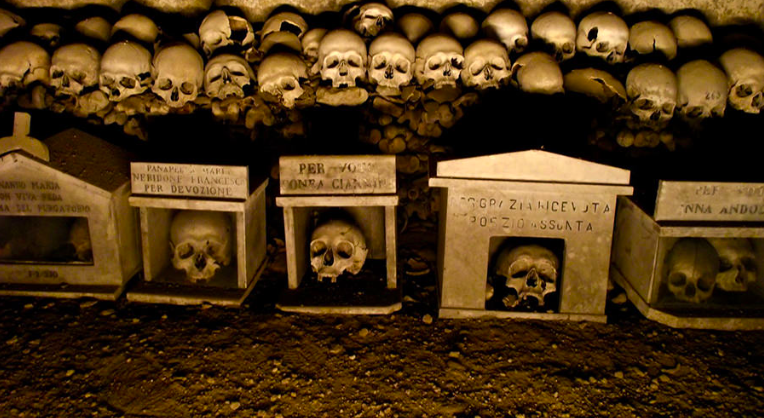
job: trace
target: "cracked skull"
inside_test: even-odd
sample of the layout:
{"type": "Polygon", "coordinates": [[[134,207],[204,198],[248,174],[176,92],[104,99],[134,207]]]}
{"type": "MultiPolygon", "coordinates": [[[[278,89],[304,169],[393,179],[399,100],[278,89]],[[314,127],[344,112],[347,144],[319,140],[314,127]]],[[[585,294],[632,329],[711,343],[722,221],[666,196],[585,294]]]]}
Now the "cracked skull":
{"type": "Polygon", "coordinates": [[[724,72],[706,60],[696,60],[684,64],[677,72],[678,95],[677,102],[677,110],[683,118],[689,120],[723,116],[726,108],[728,89],[726,76],[724,72]]]}
{"type": "Polygon", "coordinates": [[[355,87],[358,80],[362,81],[366,79],[367,50],[363,39],[357,34],[351,31],[343,29],[339,29],[328,32],[322,39],[318,51],[318,60],[313,68],[313,73],[320,73],[322,80],[331,81],[333,87],[337,88],[350,87],[355,87]]]}
{"type": "Polygon", "coordinates": [[[426,37],[419,43],[416,49],[416,62],[415,75],[417,80],[420,85],[431,85],[437,89],[444,87],[456,87],[456,82],[459,78],[464,65],[463,49],[460,43],[456,39],[449,35],[439,34],[434,34],[426,37]]]}
{"type": "Polygon", "coordinates": [[[518,53],[523,52],[528,45],[529,39],[529,31],[526,19],[522,14],[517,11],[509,9],[497,9],[488,15],[482,22],[482,29],[486,35],[501,42],[507,49],[509,53],[515,52],[518,53]]]}
{"type": "Polygon", "coordinates": [[[537,17],[533,22],[531,26],[531,34],[533,39],[542,41],[545,45],[548,51],[559,63],[574,57],[576,50],[576,26],[572,19],[563,13],[553,11],[545,13],[537,17]]]}
{"type": "Polygon", "coordinates": [[[579,23],[577,32],[576,45],[577,51],[582,52],[590,56],[601,58],[611,64],[623,62],[629,39],[629,28],[622,18],[610,12],[595,12],[584,17],[579,23]]]}
{"type": "Polygon", "coordinates": [[[50,56],[42,47],[30,42],[21,41],[7,45],[0,50],[0,93],[10,88],[17,88],[26,87],[35,82],[39,82],[45,85],[49,85],[50,79],[50,56]]]}
{"type": "Polygon", "coordinates": [[[747,113],[758,114],[764,105],[764,57],[755,52],[745,48],[736,48],[721,54],[720,62],[727,76],[729,89],[728,98],[729,103],[733,108],[747,113]]]}
{"type": "Polygon", "coordinates": [[[665,128],[672,117],[677,103],[677,82],[676,77],[667,67],[657,64],[648,63],[636,66],[628,73],[626,81],[626,89],[629,100],[630,111],[639,121],[642,125],[658,130],[665,128]]]}
{"type": "Polygon", "coordinates": [[[629,46],[632,51],[641,55],[645,55],[660,52],[669,60],[675,59],[677,52],[677,43],[676,38],[672,30],[667,26],[661,23],[653,21],[644,21],[635,24],[630,28],[629,37],[629,46]]]}
{"type": "Polygon", "coordinates": [[[563,93],[564,79],[558,63],[552,56],[543,52],[533,52],[521,55],[512,67],[513,81],[522,91],[529,93],[542,94],[549,95],[559,93],[563,93]]]}
{"type": "Polygon", "coordinates": [[[405,85],[409,84],[413,77],[414,67],[416,56],[415,50],[411,43],[402,35],[395,33],[387,33],[379,36],[372,42],[369,48],[369,77],[372,82],[380,86],[396,90],[405,85]]]}
{"type": "Polygon", "coordinates": [[[26,25],[25,20],[19,16],[11,12],[4,9],[0,9],[0,37],[2,37],[14,29],[22,27],[26,25]]]}
{"type": "Polygon", "coordinates": [[[362,5],[358,8],[358,12],[352,19],[352,24],[355,31],[362,36],[368,38],[374,37],[384,31],[388,25],[392,24],[393,20],[393,12],[384,3],[368,3],[362,5]]]}
{"type": "Polygon", "coordinates": [[[230,16],[221,10],[216,10],[207,15],[199,27],[199,34],[200,44],[203,50],[208,57],[212,55],[214,51],[220,48],[232,46],[239,47],[242,51],[253,47],[255,40],[255,34],[251,25],[245,18],[237,16],[230,16]]]}
{"type": "Polygon", "coordinates": [[[284,52],[278,52],[267,56],[261,63],[258,69],[258,79],[260,86],[259,90],[264,100],[272,102],[281,103],[285,108],[290,109],[295,108],[295,102],[304,92],[302,85],[308,80],[307,65],[300,57],[295,54],[284,52]]]}
{"type": "Polygon", "coordinates": [[[502,301],[507,308],[513,308],[530,297],[535,298],[538,302],[538,306],[544,306],[544,296],[557,291],[559,261],[556,255],[547,248],[537,245],[523,245],[517,247],[504,249],[498,256],[496,266],[496,273],[501,276],[506,277],[506,287],[514,290],[515,294],[510,293],[502,301]]]}
{"type": "Polygon", "coordinates": [[[176,108],[182,107],[189,102],[195,99],[203,85],[204,79],[204,61],[197,51],[187,44],[177,44],[165,48],[159,51],[154,58],[153,63],[155,74],[155,80],[152,91],[165,100],[168,106],[176,108]]]}
{"type": "Polygon", "coordinates": [[[700,238],[684,238],[677,241],[666,256],[666,283],[669,290],[677,299],[684,302],[697,303],[703,302],[711,297],[715,286],[720,263],[716,250],[707,240],[700,238]]]}
{"type": "Polygon", "coordinates": [[[695,17],[686,15],[681,15],[672,19],[669,24],[675,36],[679,48],[691,48],[713,43],[713,37],[711,32],[707,25],[701,20],[695,17]]]}
{"type": "Polygon", "coordinates": [[[323,28],[315,28],[308,31],[304,36],[301,41],[303,55],[307,61],[312,64],[316,62],[318,58],[318,51],[321,40],[327,32],[327,29],[323,28]]]}
{"type": "Polygon", "coordinates": [[[356,274],[360,272],[365,262],[368,251],[363,233],[355,224],[342,220],[331,220],[316,227],[312,233],[310,245],[310,254],[312,270],[317,273],[319,281],[329,277],[334,283],[338,276],[345,272],[356,274]]]}
{"type": "Polygon", "coordinates": [[[205,68],[204,79],[204,90],[207,96],[223,100],[224,99],[232,96],[242,98],[245,96],[245,89],[251,85],[255,79],[254,73],[247,61],[239,56],[231,54],[222,54],[216,56],[208,62],[205,68]]]}
{"type": "Polygon", "coordinates": [[[172,254],[172,264],[176,269],[185,271],[188,279],[193,282],[211,279],[221,267],[230,264],[233,252],[232,243],[232,228],[230,216],[226,213],[206,211],[181,210],[173,218],[170,229],[170,243],[172,254]]]}
{"type": "Polygon", "coordinates": [[[152,85],[152,57],[150,52],[140,44],[130,41],[123,41],[110,46],[103,54],[101,61],[99,76],[100,89],[107,94],[110,100],[118,102],[132,96],[143,93],[152,85]]]}
{"type": "Polygon", "coordinates": [[[744,292],[757,281],[757,277],[756,256],[751,241],[746,238],[709,238],[708,240],[715,249],[718,254],[720,262],[718,275],[716,277],[716,286],[724,291],[735,292],[744,292]]]}
{"type": "Polygon", "coordinates": [[[60,93],[70,95],[79,95],[84,89],[97,85],[99,73],[101,56],[99,52],[94,48],[88,45],[79,43],[81,44],[71,44],[60,47],[52,55],[50,71],[51,85],[60,93]]]}
{"type": "Polygon", "coordinates": [[[486,39],[482,39],[474,42],[466,48],[464,54],[465,60],[464,65],[465,69],[461,73],[461,79],[463,84],[468,87],[472,87],[481,90],[489,88],[498,88],[509,83],[511,76],[510,60],[507,52],[504,46],[497,41],[486,39]]]}
{"type": "Polygon", "coordinates": [[[260,49],[263,53],[267,53],[273,46],[280,45],[291,49],[297,52],[303,51],[301,41],[308,30],[308,26],[305,20],[298,14],[291,12],[281,12],[273,15],[266,20],[259,34],[261,41],[260,49]]]}

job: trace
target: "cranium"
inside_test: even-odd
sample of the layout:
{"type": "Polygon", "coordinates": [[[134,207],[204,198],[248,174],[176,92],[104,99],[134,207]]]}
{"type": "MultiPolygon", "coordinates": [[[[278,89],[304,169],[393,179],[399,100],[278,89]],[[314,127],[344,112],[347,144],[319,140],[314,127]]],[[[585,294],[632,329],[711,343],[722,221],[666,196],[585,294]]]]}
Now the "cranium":
{"type": "Polygon", "coordinates": [[[269,55],[261,62],[258,71],[258,79],[260,86],[260,92],[264,100],[280,103],[287,109],[291,109],[295,107],[295,102],[304,92],[302,85],[308,80],[307,65],[298,55],[286,52],[278,52],[269,55]]]}
{"type": "Polygon", "coordinates": [[[570,59],[575,55],[576,49],[576,26],[572,19],[563,13],[552,11],[543,14],[537,17],[533,22],[531,26],[531,34],[533,39],[542,41],[545,45],[548,52],[559,62],[570,59]]]}
{"type": "Polygon", "coordinates": [[[764,105],[764,57],[755,52],[745,48],[736,48],[721,54],[720,62],[727,76],[729,89],[728,98],[729,104],[734,108],[747,113],[758,114],[764,105]]]}
{"type": "Polygon", "coordinates": [[[210,97],[215,97],[221,100],[231,96],[243,98],[245,88],[249,87],[255,78],[255,74],[247,61],[243,58],[237,55],[229,54],[222,54],[216,56],[209,61],[204,69],[204,92],[210,97]]]}
{"type": "Polygon", "coordinates": [[[674,18],[670,21],[669,25],[675,36],[679,48],[692,48],[713,43],[713,37],[711,32],[707,25],[700,19],[686,15],[681,15],[674,18]]]}
{"type": "Polygon", "coordinates": [[[308,63],[315,63],[318,58],[318,51],[320,43],[327,31],[325,28],[315,28],[310,30],[306,33],[301,41],[303,55],[308,63]]]}
{"type": "Polygon", "coordinates": [[[329,277],[335,283],[337,277],[345,272],[356,274],[360,272],[365,262],[368,251],[363,233],[355,224],[342,220],[330,220],[316,227],[312,233],[310,245],[310,255],[312,270],[317,273],[319,281],[329,277]]]}
{"type": "Polygon", "coordinates": [[[519,57],[512,67],[513,81],[521,90],[528,93],[543,94],[547,94],[564,93],[563,86],[564,79],[558,63],[552,56],[543,52],[530,52],[519,57]]]}
{"type": "Polygon", "coordinates": [[[19,16],[4,9],[0,9],[0,37],[2,37],[11,31],[17,28],[25,26],[26,23],[24,19],[19,16]]]}
{"type": "Polygon", "coordinates": [[[756,256],[751,241],[746,238],[709,238],[708,240],[715,249],[718,254],[720,262],[719,267],[719,272],[716,278],[716,286],[724,291],[735,292],[744,292],[757,281],[757,277],[756,256]]]}
{"type": "Polygon", "coordinates": [[[227,15],[223,10],[215,10],[206,16],[199,28],[200,45],[207,56],[211,56],[215,50],[225,47],[236,47],[243,51],[247,50],[253,46],[255,41],[255,34],[250,23],[243,17],[227,15]]]}
{"type": "Polygon", "coordinates": [[[675,58],[677,53],[677,42],[674,34],[669,27],[661,23],[654,21],[645,21],[634,24],[630,29],[629,34],[629,46],[632,52],[642,55],[652,54],[656,52],[660,52],[669,60],[675,58]]]}
{"type": "Polygon", "coordinates": [[[16,88],[25,87],[35,82],[39,82],[45,85],[49,85],[50,77],[49,71],[50,67],[50,56],[43,48],[33,43],[24,41],[20,41],[7,45],[0,50],[0,93],[10,88],[16,88]]]}
{"type": "Polygon", "coordinates": [[[104,18],[99,16],[96,16],[87,18],[79,22],[75,25],[75,31],[84,36],[102,42],[107,42],[110,37],[112,25],[104,18]]]}
{"type": "Polygon", "coordinates": [[[58,47],[61,41],[63,29],[62,26],[54,23],[38,23],[29,30],[29,35],[36,38],[37,42],[45,46],[50,49],[58,47]]]}
{"type": "Polygon", "coordinates": [[[705,60],[698,60],[685,63],[676,73],[678,86],[677,109],[680,115],[686,119],[702,119],[710,117],[722,117],[726,108],[728,89],[726,76],[723,71],[705,60]]]}
{"type": "Polygon", "coordinates": [[[231,262],[233,251],[232,228],[230,215],[222,212],[183,210],[174,215],[170,228],[170,243],[172,254],[172,264],[176,269],[185,271],[188,279],[193,282],[210,280],[222,266],[227,266],[231,262]]]}
{"type": "Polygon", "coordinates": [[[175,108],[183,107],[187,103],[195,99],[203,85],[204,79],[204,61],[197,51],[187,44],[174,44],[159,51],[155,56],[153,62],[155,83],[152,88],[153,92],[164,99],[168,106],[175,108]]]}
{"type": "Polygon", "coordinates": [[[413,44],[415,44],[425,36],[432,32],[434,28],[432,21],[427,17],[420,13],[411,12],[403,15],[397,21],[397,26],[407,39],[413,44]]]}
{"type": "Polygon", "coordinates": [[[155,23],[146,16],[139,14],[129,14],[120,18],[111,28],[111,37],[120,32],[128,34],[136,40],[149,44],[153,44],[156,42],[159,35],[159,29],[155,23]]]}
{"type": "Polygon", "coordinates": [[[703,302],[711,297],[716,283],[716,278],[719,271],[719,258],[715,249],[709,242],[701,238],[684,238],[677,241],[666,256],[666,283],[669,290],[677,299],[684,302],[697,303],[703,302]]]}
{"type": "Polygon", "coordinates": [[[482,29],[486,35],[499,41],[505,46],[510,53],[515,52],[519,53],[524,51],[528,44],[529,38],[529,31],[526,19],[522,14],[517,11],[510,9],[497,9],[488,15],[482,22],[482,29]]]}
{"type": "Polygon", "coordinates": [[[677,83],[675,75],[667,68],[658,64],[648,63],[636,66],[628,73],[626,81],[626,89],[629,100],[630,111],[639,121],[642,126],[650,127],[657,131],[665,127],[672,118],[677,102],[677,83]]]}
{"type": "Polygon", "coordinates": [[[391,9],[382,3],[373,2],[364,4],[358,7],[357,14],[354,14],[355,10],[351,9],[349,13],[353,13],[352,24],[354,30],[360,35],[367,38],[375,37],[386,29],[385,28],[393,22],[393,13],[391,9]]]}
{"type": "Polygon", "coordinates": [[[291,12],[281,12],[275,14],[267,19],[259,33],[261,41],[260,50],[265,53],[276,44],[288,47],[297,52],[302,50],[301,40],[308,30],[308,26],[305,20],[298,14],[291,12]]]}
{"type": "Polygon", "coordinates": [[[556,255],[546,247],[535,245],[523,245],[512,248],[506,248],[499,254],[496,264],[496,273],[501,276],[506,277],[506,287],[514,290],[515,294],[510,294],[502,300],[507,308],[513,308],[530,297],[535,298],[538,302],[538,306],[544,306],[544,296],[557,291],[559,261],[556,255]]]}
{"type": "Polygon", "coordinates": [[[441,34],[432,34],[423,39],[418,45],[416,49],[416,60],[415,75],[417,80],[420,85],[431,85],[437,89],[444,87],[456,87],[456,81],[459,79],[464,63],[463,49],[461,45],[456,39],[449,35],[441,34]]]}
{"type": "Polygon", "coordinates": [[[76,219],[73,223],[69,232],[68,242],[73,247],[76,258],[80,261],[93,261],[92,246],[89,231],[87,218],[82,217],[76,219]]]}
{"type": "Polygon", "coordinates": [[[399,34],[390,32],[378,36],[371,44],[369,48],[369,67],[368,71],[371,82],[388,90],[399,92],[401,87],[409,84],[413,77],[416,56],[415,49],[405,37],[399,34]]]}
{"type": "Polygon", "coordinates": [[[567,92],[580,93],[595,98],[603,103],[614,102],[617,106],[627,101],[627,96],[625,88],[619,80],[605,71],[593,68],[585,68],[569,71],[564,77],[564,90],[567,92]]]}
{"type": "Polygon", "coordinates": [[[101,60],[99,79],[100,89],[106,93],[111,101],[118,102],[128,97],[142,93],[150,87],[152,82],[152,57],[150,52],[138,43],[131,41],[123,41],[110,46],[104,53],[101,60]]]}
{"type": "Polygon", "coordinates": [[[99,52],[94,48],[86,44],[78,43],[63,46],[57,49],[52,55],[50,71],[51,85],[60,93],[70,95],[79,95],[84,89],[97,85],[98,81],[101,57],[99,52]]]}
{"type": "Polygon", "coordinates": [[[332,82],[332,86],[336,88],[343,87],[356,87],[356,80],[365,80],[366,76],[367,54],[366,46],[362,38],[357,34],[351,31],[343,29],[337,29],[327,33],[322,39],[319,46],[318,59],[313,68],[313,73],[320,73],[323,80],[332,82]]]}
{"type": "Polygon", "coordinates": [[[440,24],[440,32],[449,34],[460,40],[464,40],[474,38],[480,30],[480,26],[475,18],[466,12],[453,12],[443,17],[440,24]]]}
{"type": "Polygon", "coordinates": [[[622,18],[610,12],[595,12],[586,16],[579,22],[576,41],[576,47],[578,52],[583,52],[589,56],[602,58],[611,64],[623,62],[629,39],[629,28],[622,18]]]}
{"type": "Polygon", "coordinates": [[[511,70],[509,57],[505,47],[497,41],[490,39],[483,39],[474,42],[466,48],[464,54],[465,60],[464,65],[465,69],[461,73],[461,79],[463,84],[468,87],[472,87],[481,90],[489,88],[498,88],[508,83],[511,78],[511,70]]]}

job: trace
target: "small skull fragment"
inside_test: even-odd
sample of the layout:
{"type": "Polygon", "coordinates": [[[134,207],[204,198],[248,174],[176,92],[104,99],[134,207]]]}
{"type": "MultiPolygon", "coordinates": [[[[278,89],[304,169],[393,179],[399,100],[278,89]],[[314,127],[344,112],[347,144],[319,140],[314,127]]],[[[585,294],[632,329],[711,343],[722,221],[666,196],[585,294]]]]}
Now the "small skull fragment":
{"type": "Polygon", "coordinates": [[[695,17],[686,15],[681,15],[672,19],[669,24],[675,36],[679,48],[692,48],[704,45],[709,45],[713,43],[713,37],[711,32],[707,25],[701,20],[695,17]]]}
{"type": "Polygon", "coordinates": [[[629,46],[632,52],[642,55],[646,55],[658,52],[662,53],[666,59],[671,60],[675,58],[677,53],[677,42],[674,34],[669,27],[661,23],[654,21],[645,21],[634,24],[630,29],[629,36],[629,46]]]}
{"type": "Polygon", "coordinates": [[[564,79],[558,63],[552,56],[543,52],[532,52],[521,55],[512,66],[513,81],[523,92],[538,94],[545,94],[549,95],[563,92],[564,79]]]}
{"type": "Polygon", "coordinates": [[[253,46],[255,41],[255,34],[251,25],[245,18],[226,14],[223,10],[215,10],[206,16],[200,25],[199,30],[199,34],[200,44],[205,54],[209,57],[218,49],[226,47],[236,47],[241,51],[245,51],[253,46]]]}
{"type": "Polygon", "coordinates": [[[746,292],[757,280],[757,275],[756,256],[751,241],[746,238],[709,238],[708,240],[718,253],[720,262],[719,272],[716,278],[716,286],[722,290],[730,292],[746,292]]]}

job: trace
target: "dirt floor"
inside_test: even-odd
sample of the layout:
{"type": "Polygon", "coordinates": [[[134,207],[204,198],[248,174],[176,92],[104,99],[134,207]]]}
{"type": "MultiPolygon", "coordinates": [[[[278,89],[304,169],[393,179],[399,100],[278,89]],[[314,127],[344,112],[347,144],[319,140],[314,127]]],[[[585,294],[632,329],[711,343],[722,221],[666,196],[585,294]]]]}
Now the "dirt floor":
{"type": "Polygon", "coordinates": [[[672,329],[642,318],[629,303],[609,305],[609,324],[484,319],[450,320],[437,318],[434,278],[409,258],[403,273],[404,310],[389,316],[322,316],[279,313],[274,307],[274,296],[285,282],[280,269],[270,269],[242,308],[152,305],[136,303],[8,297],[0,299],[0,416],[7,417],[448,417],[761,417],[764,404],[764,332],[719,332],[672,329]]]}

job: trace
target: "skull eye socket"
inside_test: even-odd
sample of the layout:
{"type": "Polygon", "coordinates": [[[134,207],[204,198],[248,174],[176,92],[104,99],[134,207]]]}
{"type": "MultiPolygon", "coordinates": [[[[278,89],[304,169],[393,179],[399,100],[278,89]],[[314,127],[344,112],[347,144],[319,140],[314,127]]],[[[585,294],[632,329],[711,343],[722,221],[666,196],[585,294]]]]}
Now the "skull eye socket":
{"type": "Polygon", "coordinates": [[[738,97],[747,97],[753,94],[753,90],[752,90],[751,86],[745,85],[741,85],[736,88],[735,93],[738,97]]]}
{"type": "Polygon", "coordinates": [[[469,68],[470,73],[474,76],[476,76],[480,74],[483,70],[484,68],[485,67],[478,62],[474,62],[469,68]]]}
{"type": "Polygon", "coordinates": [[[713,287],[715,283],[715,276],[702,276],[698,281],[696,287],[701,290],[701,291],[706,292],[710,291],[713,287]]]}
{"type": "Polygon", "coordinates": [[[325,243],[321,241],[316,241],[311,244],[311,254],[314,256],[321,256],[327,251],[327,247],[325,243]]]}
{"type": "Polygon", "coordinates": [[[408,61],[401,59],[399,59],[396,63],[396,67],[395,65],[396,70],[402,73],[407,73],[410,67],[410,63],[408,61]]]}
{"type": "Polygon", "coordinates": [[[672,114],[674,111],[674,105],[669,103],[667,103],[662,106],[662,111],[666,114],[672,114]]]}
{"type": "Polygon", "coordinates": [[[62,70],[56,69],[58,70],[54,70],[51,75],[52,78],[59,78],[63,77],[64,73],[62,70]]]}
{"type": "Polygon", "coordinates": [[[574,46],[572,43],[568,42],[562,46],[562,51],[567,54],[569,54],[573,52],[574,50],[574,46]]]}
{"type": "Polygon", "coordinates": [[[742,266],[743,266],[746,271],[752,272],[756,271],[756,268],[755,259],[751,257],[744,257],[741,261],[742,266]]]}
{"type": "Polygon", "coordinates": [[[216,45],[220,44],[223,40],[223,39],[219,34],[215,34],[215,35],[211,37],[205,41],[205,44],[214,45],[216,45]]]}
{"type": "Polygon", "coordinates": [[[84,80],[85,76],[85,75],[82,71],[76,70],[72,72],[70,78],[80,83],[84,80]]]}
{"type": "Polygon", "coordinates": [[[686,276],[682,273],[678,272],[673,272],[675,273],[671,273],[668,279],[669,284],[673,286],[683,286],[686,284],[687,280],[686,276]]]}
{"type": "Polygon", "coordinates": [[[387,64],[385,57],[381,55],[375,55],[372,62],[372,67],[375,69],[380,70],[385,68],[387,64]]]}
{"type": "Polygon", "coordinates": [[[157,81],[157,87],[162,90],[168,90],[172,88],[172,82],[168,79],[162,79],[157,81]]]}
{"type": "Polygon", "coordinates": [[[340,242],[337,246],[336,253],[340,258],[347,259],[351,258],[353,254],[353,245],[349,242],[340,242]]]}
{"type": "Polygon", "coordinates": [[[733,268],[733,265],[731,261],[725,258],[721,259],[720,260],[719,272],[724,272],[729,270],[733,268]]]}
{"type": "Polygon", "coordinates": [[[178,247],[177,251],[178,257],[182,259],[186,259],[190,257],[194,254],[194,249],[192,245],[187,243],[185,243],[178,247]]]}
{"type": "Polygon", "coordinates": [[[515,278],[524,278],[528,273],[531,268],[531,264],[528,260],[520,259],[511,264],[509,268],[509,273],[510,277],[515,278]]]}
{"type": "Polygon", "coordinates": [[[115,83],[115,79],[107,75],[105,75],[101,77],[100,85],[101,84],[105,86],[110,86],[114,84],[115,83]]]}
{"type": "Polygon", "coordinates": [[[325,62],[325,67],[331,69],[336,68],[339,64],[340,62],[338,58],[334,56],[330,57],[328,57],[325,62]]]}
{"type": "Polygon", "coordinates": [[[352,56],[347,58],[347,64],[352,67],[360,67],[361,65],[361,61],[358,57],[352,56]]]}
{"type": "Polygon", "coordinates": [[[653,109],[654,105],[652,100],[644,98],[642,98],[634,101],[634,106],[639,109],[644,110],[649,110],[653,109]]]}
{"type": "Polygon", "coordinates": [[[286,91],[290,91],[295,89],[296,88],[296,84],[295,80],[289,79],[284,79],[282,83],[282,89],[286,91]]]}
{"type": "Polygon", "coordinates": [[[180,91],[188,95],[188,94],[192,94],[194,91],[194,86],[192,83],[188,82],[183,82],[180,87],[180,91]]]}
{"type": "Polygon", "coordinates": [[[427,63],[429,70],[438,70],[441,66],[443,64],[442,60],[438,57],[432,57],[427,63]]]}
{"type": "Polygon", "coordinates": [[[120,85],[121,85],[126,88],[131,89],[135,87],[136,86],[136,82],[133,78],[123,77],[120,81],[120,85]]]}
{"type": "Polygon", "coordinates": [[[207,243],[206,253],[209,255],[213,256],[220,253],[222,248],[220,244],[218,243],[211,243],[207,243]]]}
{"type": "Polygon", "coordinates": [[[463,61],[461,58],[457,57],[453,57],[450,61],[451,61],[451,66],[457,69],[462,69],[463,67],[463,61]]]}
{"type": "Polygon", "coordinates": [[[699,106],[694,106],[689,109],[686,114],[688,118],[697,118],[703,115],[703,108],[699,106]]]}
{"type": "Polygon", "coordinates": [[[597,52],[603,53],[608,51],[609,50],[609,46],[608,42],[598,42],[595,47],[597,52]]]}

